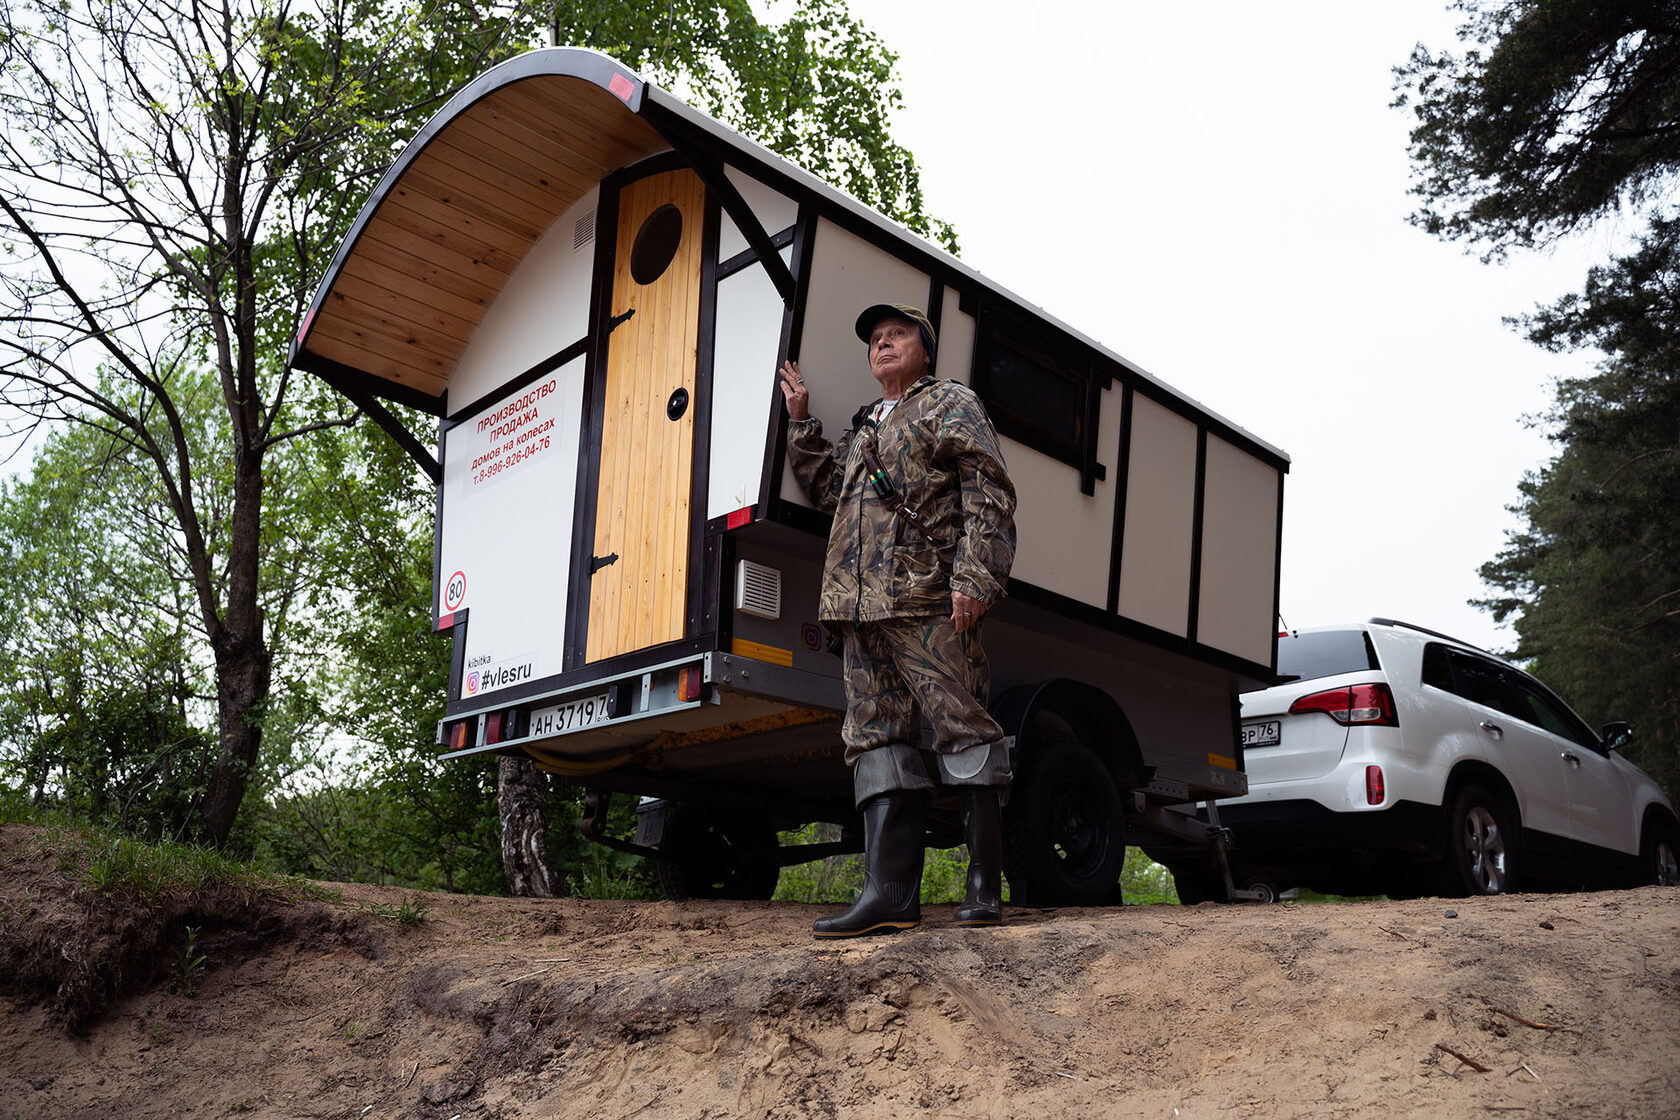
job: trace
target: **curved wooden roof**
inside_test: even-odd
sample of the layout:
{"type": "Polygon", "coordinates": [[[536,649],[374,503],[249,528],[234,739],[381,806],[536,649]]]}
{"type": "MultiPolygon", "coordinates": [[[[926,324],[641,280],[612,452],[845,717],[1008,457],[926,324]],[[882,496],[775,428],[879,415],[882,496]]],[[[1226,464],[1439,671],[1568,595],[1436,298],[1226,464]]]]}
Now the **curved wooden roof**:
{"type": "Polygon", "coordinates": [[[292,347],[289,365],[321,376],[375,418],[437,478],[441,473],[429,450],[377,403],[384,397],[442,416],[450,378],[472,334],[519,262],[557,218],[608,174],[669,149],[696,170],[746,237],[784,299],[794,299],[793,279],[750,209],[723,173],[725,163],[748,168],[753,176],[946,281],[998,296],[1115,363],[1161,396],[1181,399],[1266,457],[1287,465],[1288,455],[1224,419],[1088,336],[981,275],[939,247],[704,114],[602,53],[582,48],[546,48],[520,55],[489,70],[458,92],[406,147],[372,193],[331,263],[292,347]]]}
{"type": "Polygon", "coordinates": [[[459,92],[410,143],[374,190],[330,266],[292,348],[291,365],[325,375],[342,388],[359,388],[435,412],[466,343],[516,266],[552,223],[609,172],[671,147],[640,115],[644,80],[603,54],[569,48],[528,52],[488,71],[459,92]]]}

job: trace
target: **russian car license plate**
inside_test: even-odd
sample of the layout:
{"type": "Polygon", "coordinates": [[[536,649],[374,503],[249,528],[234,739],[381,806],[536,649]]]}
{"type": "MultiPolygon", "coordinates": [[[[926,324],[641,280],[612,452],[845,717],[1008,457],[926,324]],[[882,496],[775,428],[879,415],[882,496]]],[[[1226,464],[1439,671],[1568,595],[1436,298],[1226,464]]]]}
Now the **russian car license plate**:
{"type": "Polygon", "coordinates": [[[1273,720],[1243,724],[1241,729],[1242,735],[1242,744],[1245,748],[1277,745],[1281,739],[1281,721],[1273,720]]]}
{"type": "Polygon", "coordinates": [[[605,721],[608,717],[607,695],[603,693],[562,704],[534,710],[531,714],[528,734],[532,736],[560,734],[577,730],[605,721]]]}

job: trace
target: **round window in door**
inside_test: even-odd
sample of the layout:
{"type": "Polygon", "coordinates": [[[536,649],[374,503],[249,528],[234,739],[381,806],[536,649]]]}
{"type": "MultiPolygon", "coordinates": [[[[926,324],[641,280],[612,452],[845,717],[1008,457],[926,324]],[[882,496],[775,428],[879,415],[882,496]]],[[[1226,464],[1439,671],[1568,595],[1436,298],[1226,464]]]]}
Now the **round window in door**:
{"type": "Polygon", "coordinates": [[[681,243],[683,228],[682,212],[674,205],[667,203],[654,210],[643,222],[635,237],[631,255],[631,275],[636,283],[644,286],[653,283],[665,272],[676,255],[681,243]]]}

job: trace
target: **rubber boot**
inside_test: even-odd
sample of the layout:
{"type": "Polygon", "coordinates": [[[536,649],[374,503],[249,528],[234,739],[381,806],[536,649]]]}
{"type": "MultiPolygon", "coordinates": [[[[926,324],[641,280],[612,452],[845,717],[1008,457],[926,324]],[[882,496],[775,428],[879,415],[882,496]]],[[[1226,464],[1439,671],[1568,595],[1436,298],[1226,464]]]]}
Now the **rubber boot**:
{"type": "Polygon", "coordinates": [[[1002,828],[999,789],[995,787],[962,787],[959,793],[960,812],[970,860],[965,899],[956,911],[954,921],[957,926],[996,926],[1002,923],[1002,828]]]}
{"type": "Polygon", "coordinates": [[[847,938],[879,933],[892,933],[915,927],[920,921],[920,890],[924,857],[923,841],[926,795],[919,791],[896,790],[871,798],[863,807],[866,880],[861,895],[851,908],[839,916],[817,920],[812,929],[817,938],[847,938]]]}

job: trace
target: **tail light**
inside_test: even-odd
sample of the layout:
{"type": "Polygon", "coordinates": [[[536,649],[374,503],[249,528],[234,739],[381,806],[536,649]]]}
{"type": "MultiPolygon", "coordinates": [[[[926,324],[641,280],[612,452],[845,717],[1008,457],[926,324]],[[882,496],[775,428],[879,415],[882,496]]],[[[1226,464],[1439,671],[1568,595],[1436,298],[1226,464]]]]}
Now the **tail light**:
{"type": "Polygon", "coordinates": [[[1377,765],[1367,765],[1366,770],[1366,788],[1367,804],[1374,806],[1382,804],[1385,798],[1385,783],[1382,768],[1377,765]]]}
{"type": "Polygon", "coordinates": [[[1348,686],[1307,695],[1299,698],[1289,708],[1290,715],[1316,711],[1325,713],[1342,725],[1366,725],[1399,726],[1391,692],[1385,683],[1368,683],[1348,686]]]}
{"type": "Polygon", "coordinates": [[[703,681],[701,668],[697,667],[681,668],[678,679],[678,699],[682,702],[691,702],[701,699],[703,681]]]}

